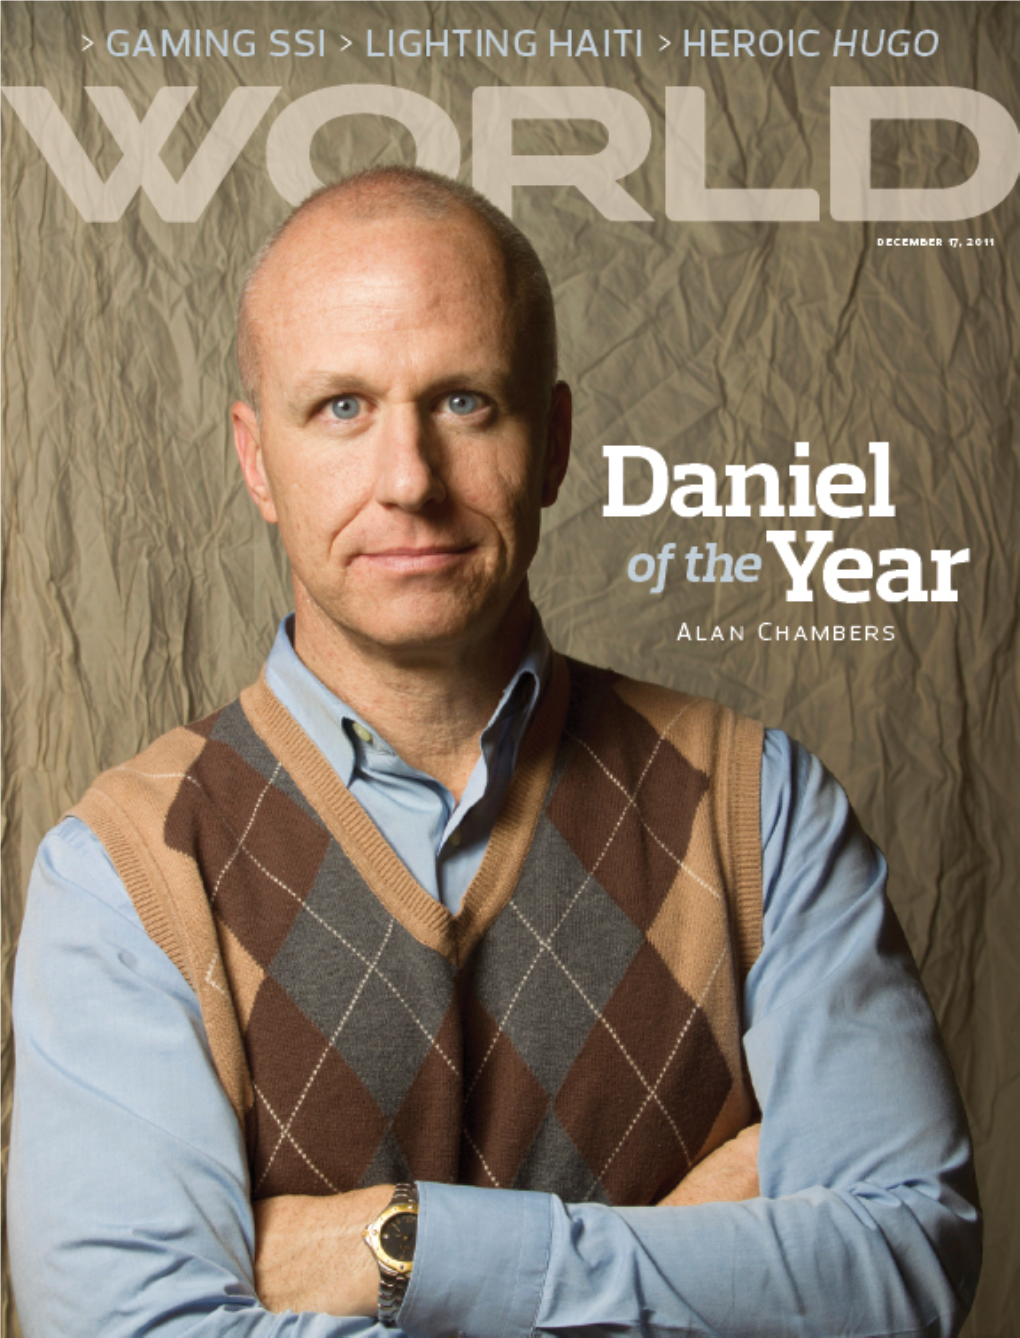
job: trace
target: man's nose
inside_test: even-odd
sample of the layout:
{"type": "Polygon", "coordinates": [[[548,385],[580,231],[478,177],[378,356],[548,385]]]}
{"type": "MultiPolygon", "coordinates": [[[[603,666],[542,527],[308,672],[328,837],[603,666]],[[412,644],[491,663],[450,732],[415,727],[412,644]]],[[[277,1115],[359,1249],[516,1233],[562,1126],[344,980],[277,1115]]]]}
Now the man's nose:
{"type": "Polygon", "coordinates": [[[376,500],[383,504],[414,512],[420,511],[430,503],[443,501],[447,495],[442,476],[441,445],[415,405],[399,405],[391,411],[379,437],[376,464],[376,500]]]}

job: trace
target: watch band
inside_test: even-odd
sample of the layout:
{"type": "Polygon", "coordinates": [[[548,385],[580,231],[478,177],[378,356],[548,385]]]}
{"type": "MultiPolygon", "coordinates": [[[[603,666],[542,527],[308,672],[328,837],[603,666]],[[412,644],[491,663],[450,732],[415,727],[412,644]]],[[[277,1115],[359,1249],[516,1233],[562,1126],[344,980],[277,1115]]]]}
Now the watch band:
{"type": "Polygon", "coordinates": [[[380,1217],[366,1229],[365,1239],[376,1258],[380,1274],[378,1305],[378,1318],[385,1327],[395,1327],[397,1316],[405,1296],[413,1267],[413,1262],[399,1272],[388,1267],[379,1256],[378,1250],[370,1235],[375,1227],[397,1207],[417,1213],[419,1199],[416,1185],[412,1183],[400,1183],[395,1186],[393,1195],[380,1217]]]}
{"type": "Polygon", "coordinates": [[[380,1278],[378,1304],[378,1315],[380,1323],[386,1327],[396,1327],[397,1317],[406,1293],[410,1276],[405,1274],[386,1274],[380,1266],[380,1278]]]}

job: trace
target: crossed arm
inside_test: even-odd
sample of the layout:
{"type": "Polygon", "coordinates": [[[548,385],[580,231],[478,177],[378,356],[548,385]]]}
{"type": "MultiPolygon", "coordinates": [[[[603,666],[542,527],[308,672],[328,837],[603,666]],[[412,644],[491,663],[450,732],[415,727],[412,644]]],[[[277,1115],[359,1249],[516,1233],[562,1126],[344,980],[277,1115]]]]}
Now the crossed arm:
{"type": "MultiPolygon", "coordinates": [[[[377,1305],[379,1274],[373,1259],[361,1238],[361,1229],[385,1207],[394,1191],[391,1184],[334,1196],[280,1196],[260,1201],[254,1207],[256,1251],[254,1261],[255,1286],[261,1302],[270,1312],[315,1311],[338,1316],[375,1316],[377,1305]]],[[[760,1125],[752,1125],[700,1162],[658,1206],[679,1207],[718,1201],[738,1201],[758,1197],[757,1156],[760,1125]]]]}

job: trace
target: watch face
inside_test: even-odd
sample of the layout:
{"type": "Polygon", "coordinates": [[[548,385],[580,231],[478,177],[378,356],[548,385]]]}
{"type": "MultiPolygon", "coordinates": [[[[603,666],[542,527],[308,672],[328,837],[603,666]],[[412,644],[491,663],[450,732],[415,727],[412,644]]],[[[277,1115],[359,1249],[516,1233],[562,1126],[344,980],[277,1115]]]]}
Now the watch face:
{"type": "Polygon", "coordinates": [[[402,1263],[409,1263],[413,1261],[416,1241],[417,1225],[417,1215],[413,1213],[398,1213],[385,1222],[381,1229],[379,1239],[381,1248],[393,1259],[402,1263]]]}

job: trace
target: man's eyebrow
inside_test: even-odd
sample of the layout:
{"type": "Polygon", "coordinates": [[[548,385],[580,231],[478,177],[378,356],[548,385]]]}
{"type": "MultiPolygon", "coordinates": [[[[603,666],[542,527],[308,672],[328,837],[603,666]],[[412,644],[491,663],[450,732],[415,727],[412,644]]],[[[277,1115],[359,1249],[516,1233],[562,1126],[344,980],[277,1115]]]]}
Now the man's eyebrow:
{"type": "MultiPolygon", "coordinates": [[[[287,396],[288,403],[295,408],[306,407],[342,393],[373,395],[379,393],[379,387],[361,376],[335,370],[313,372],[297,381],[287,396]]],[[[474,368],[466,367],[436,378],[426,389],[426,393],[438,393],[462,387],[479,389],[494,394],[508,395],[515,379],[512,368],[474,368]]]]}
{"type": "Polygon", "coordinates": [[[295,403],[315,402],[343,392],[349,392],[367,394],[372,392],[370,385],[361,377],[346,374],[341,371],[323,371],[312,373],[296,382],[288,399],[295,403]]]}

